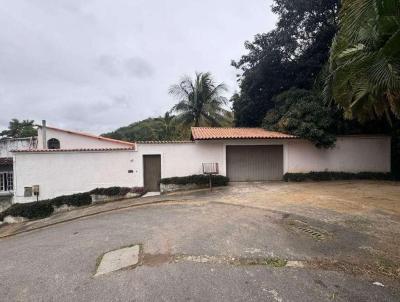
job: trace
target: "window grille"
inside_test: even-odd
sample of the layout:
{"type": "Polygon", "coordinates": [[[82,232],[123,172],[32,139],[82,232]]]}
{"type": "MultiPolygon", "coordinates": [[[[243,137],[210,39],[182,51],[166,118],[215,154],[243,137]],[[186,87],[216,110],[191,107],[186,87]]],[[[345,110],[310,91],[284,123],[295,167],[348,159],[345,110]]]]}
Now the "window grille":
{"type": "Polygon", "coordinates": [[[48,149],[60,149],[60,141],[58,139],[52,138],[47,141],[47,145],[48,149]]]}
{"type": "Polygon", "coordinates": [[[13,173],[11,172],[0,172],[0,192],[6,192],[13,191],[13,173]]]}

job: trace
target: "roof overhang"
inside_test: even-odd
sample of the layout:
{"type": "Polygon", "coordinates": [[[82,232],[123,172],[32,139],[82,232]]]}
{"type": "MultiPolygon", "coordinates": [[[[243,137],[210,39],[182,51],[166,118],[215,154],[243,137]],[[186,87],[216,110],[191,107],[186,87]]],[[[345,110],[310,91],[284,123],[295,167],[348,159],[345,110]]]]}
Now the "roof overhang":
{"type": "Polygon", "coordinates": [[[136,148],[77,148],[73,149],[28,149],[22,150],[24,149],[18,150],[13,150],[10,152],[17,153],[52,153],[73,152],[105,152],[126,151],[136,151],[136,148]]]}
{"type": "Polygon", "coordinates": [[[262,128],[229,128],[207,127],[191,127],[191,139],[195,141],[202,140],[237,140],[260,139],[297,139],[298,137],[296,136],[279,132],[266,130],[262,128]]]}
{"type": "MultiPolygon", "coordinates": [[[[45,128],[48,129],[65,133],[82,136],[103,141],[126,145],[126,146],[130,146],[131,148],[135,148],[135,143],[114,139],[109,138],[101,136],[94,135],[87,133],[69,130],[54,127],[45,125],[45,128]]],[[[41,125],[37,125],[38,128],[43,128],[43,126],[41,125]]]]}

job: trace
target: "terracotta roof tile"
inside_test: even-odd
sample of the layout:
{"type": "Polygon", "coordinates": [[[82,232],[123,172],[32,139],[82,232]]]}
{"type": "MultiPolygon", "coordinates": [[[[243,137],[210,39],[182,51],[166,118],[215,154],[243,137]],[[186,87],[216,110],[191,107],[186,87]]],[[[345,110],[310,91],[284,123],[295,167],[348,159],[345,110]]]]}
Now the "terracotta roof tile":
{"type": "Polygon", "coordinates": [[[85,148],[65,149],[27,149],[23,150],[23,149],[16,150],[12,150],[11,152],[18,153],[44,153],[69,152],[94,152],[115,151],[126,151],[130,150],[131,151],[135,151],[135,147],[130,147],[132,148],[85,148]]]}
{"type": "Polygon", "coordinates": [[[269,131],[262,128],[229,128],[207,127],[192,127],[192,140],[206,140],[229,139],[285,139],[298,138],[295,136],[283,133],[273,131],[269,131]]]}
{"type": "Polygon", "coordinates": [[[172,140],[170,141],[136,141],[137,144],[180,144],[189,143],[193,143],[193,141],[189,141],[185,140],[181,141],[177,140],[172,140]]]}
{"type": "MultiPolygon", "coordinates": [[[[135,143],[119,140],[109,138],[90,134],[76,131],[68,130],[50,126],[46,126],[46,128],[53,130],[59,131],[72,134],[83,136],[100,140],[105,141],[121,144],[130,145],[128,146],[133,146],[136,144],[135,143]]],[[[38,127],[42,128],[44,126],[38,125],[38,127]]]]}

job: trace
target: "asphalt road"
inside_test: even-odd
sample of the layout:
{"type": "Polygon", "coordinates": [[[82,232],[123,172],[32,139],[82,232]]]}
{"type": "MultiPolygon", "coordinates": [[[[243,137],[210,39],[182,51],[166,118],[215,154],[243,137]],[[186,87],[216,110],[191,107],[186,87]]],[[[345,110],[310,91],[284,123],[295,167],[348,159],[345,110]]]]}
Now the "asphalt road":
{"type": "Polygon", "coordinates": [[[328,224],[309,218],[268,209],[219,203],[217,194],[207,199],[203,197],[197,202],[161,204],[106,213],[18,235],[0,240],[0,301],[278,301],[400,301],[399,282],[359,275],[353,275],[346,272],[315,267],[294,268],[263,265],[251,265],[233,262],[228,259],[255,259],[272,258],[309,261],[316,259],[340,259],[349,255],[355,258],[364,257],[363,250],[356,248],[370,243],[367,235],[333,224],[328,224]],[[94,278],[97,258],[108,251],[134,244],[143,244],[142,266],[94,278]],[[314,226],[323,228],[334,237],[319,241],[291,230],[287,219],[307,221],[314,226]],[[383,282],[385,287],[373,285],[374,281],[383,282]],[[200,259],[215,259],[209,262],[200,259]]]}

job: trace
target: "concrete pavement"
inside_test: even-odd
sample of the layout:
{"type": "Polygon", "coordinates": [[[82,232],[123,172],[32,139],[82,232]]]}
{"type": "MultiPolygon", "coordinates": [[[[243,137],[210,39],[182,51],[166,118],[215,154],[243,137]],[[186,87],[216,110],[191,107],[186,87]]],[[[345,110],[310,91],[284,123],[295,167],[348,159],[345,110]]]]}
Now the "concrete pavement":
{"type": "MultiPolygon", "coordinates": [[[[249,187],[235,186],[217,191],[211,194],[204,192],[183,196],[168,197],[169,202],[107,212],[33,231],[0,240],[0,296],[3,301],[400,301],[399,282],[388,273],[380,272],[374,261],[382,257],[389,263],[398,256],[392,245],[398,244],[398,218],[393,211],[376,213],[368,209],[363,221],[354,220],[354,215],[328,209],[326,204],[317,205],[317,195],[311,198],[308,214],[306,204],[296,201],[296,207],[288,201],[280,204],[277,198],[266,193],[286,184],[277,184],[270,187],[256,185],[249,187]],[[142,264],[133,269],[119,271],[94,278],[97,258],[110,250],[139,243],[143,246],[142,264]],[[308,264],[304,268],[282,267],[273,264],[267,265],[253,261],[257,259],[279,259],[303,261],[308,264]],[[312,235],[297,228],[296,221],[306,223],[305,229],[310,228],[327,235],[325,239],[317,240],[312,235]],[[376,236],[393,236],[392,243],[384,245],[376,236]],[[396,221],[391,228],[385,230],[383,220],[396,221]],[[375,281],[383,283],[384,287],[373,285],[375,281]],[[217,260],[209,261],[193,261],[204,258],[217,260]],[[231,261],[232,258],[246,261],[231,261]]],[[[334,197],[328,190],[324,190],[327,199],[334,197]]],[[[362,211],[367,209],[363,204],[358,210],[362,211]]],[[[383,209],[390,206],[383,204],[383,209]]],[[[287,191],[288,187],[280,188],[287,191]]]]}

